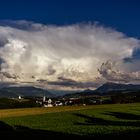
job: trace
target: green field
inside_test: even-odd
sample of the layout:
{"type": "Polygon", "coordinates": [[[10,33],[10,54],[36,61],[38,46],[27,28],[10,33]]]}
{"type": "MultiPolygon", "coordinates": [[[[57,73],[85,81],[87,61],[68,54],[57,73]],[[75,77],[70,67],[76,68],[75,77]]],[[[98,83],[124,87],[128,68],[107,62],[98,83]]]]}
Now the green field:
{"type": "Polygon", "coordinates": [[[2,132],[5,136],[9,131],[10,135],[12,129],[12,135],[16,134],[21,135],[26,133],[27,137],[29,133],[29,135],[35,137],[39,136],[39,137],[53,137],[54,135],[59,137],[69,137],[69,136],[93,138],[108,137],[112,137],[116,138],[121,137],[125,137],[131,138],[136,136],[140,136],[140,103],[135,103],[131,104],[115,104],[105,105],[83,106],[73,106],[46,108],[41,108],[19,109],[0,110],[0,118],[3,128],[7,128],[7,130],[2,132]]]}

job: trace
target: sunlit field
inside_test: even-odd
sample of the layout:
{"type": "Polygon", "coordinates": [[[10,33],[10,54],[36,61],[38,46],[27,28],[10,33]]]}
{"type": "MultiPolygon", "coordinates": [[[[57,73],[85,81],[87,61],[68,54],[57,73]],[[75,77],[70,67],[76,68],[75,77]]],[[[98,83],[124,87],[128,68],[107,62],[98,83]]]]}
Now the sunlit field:
{"type": "Polygon", "coordinates": [[[76,110],[89,109],[94,107],[92,106],[61,106],[63,107],[58,107],[46,108],[42,107],[38,108],[26,108],[22,109],[24,108],[20,109],[1,109],[0,112],[0,118],[5,118],[9,117],[7,118],[11,117],[24,116],[33,115],[44,114],[49,113],[60,112],[71,111],[76,110]]]}
{"type": "Polygon", "coordinates": [[[124,136],[122,137],[129,136],[127,137],[139,136],[140,128],[140,104],[138,103],[134,103],[132,104],[115,104],[105,105],[83,106],[68,106],[64,107],[42,108],[38,108],[20,109],[16,109],[0,110],[1,123],[4,124],[8,128],[12,129],[14,133],[19,133],[27,131],[31,131],[30,133],[35,131],[37,136],[37,133],[43,137],[48,136],[55,134],[62,136],[72,135],[75,136],[93,138],[102,137],[106,136],[111,137],[115,136],[117,137],[124,136]]]}

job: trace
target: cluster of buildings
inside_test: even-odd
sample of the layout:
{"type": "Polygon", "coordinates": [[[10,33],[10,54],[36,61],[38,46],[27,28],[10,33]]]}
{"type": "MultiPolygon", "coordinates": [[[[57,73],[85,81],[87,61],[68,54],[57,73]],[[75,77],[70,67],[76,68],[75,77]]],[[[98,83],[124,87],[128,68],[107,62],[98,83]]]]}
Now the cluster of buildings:
{"type": "Polygon", "coordinates": [[[62,102],[58,100],[56,101],[52,101],[52,99],[50,98],[46,98],[44,95],[42,100],[36,100],[36,104],[37,103],[45,107],[49,107],[58,106],[62,106],[64,104],[62,102]]]}
{"type": "MultiPolygon", "coordinates": [[[[82,103],[79,102],[81,101],[77,98],[66,98],[68,99],[63,98],[59,100],[60,99],[56,99],[58,98],[52,100],[51,98],[46,98],[44,95],[42,99],[40,99],[36,100],[36,103],[41,105],[45,107],[61,106],[71,105],[75,105],[82,104],[82,103]]],[[[87,105],[85,104],[83,104],[83,105],[87,105]]]]}

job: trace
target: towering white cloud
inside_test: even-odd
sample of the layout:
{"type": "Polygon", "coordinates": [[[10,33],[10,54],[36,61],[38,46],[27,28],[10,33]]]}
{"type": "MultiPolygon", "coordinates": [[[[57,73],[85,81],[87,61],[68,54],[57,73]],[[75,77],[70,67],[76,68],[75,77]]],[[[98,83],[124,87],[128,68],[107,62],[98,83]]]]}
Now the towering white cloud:
{"type": "MultiPolygon", "coordinates": [[[[19,83],[23,82],[25,83],[31,82],[46,85],[44,86],[49,86],[54,83],[55,87],[58,82],[65,83],[66,79],[70,79],[71,85],[73,86],[75,85],[71,83],[78,83],[78,87],[80,87],[80,82],[82,85],[88,85],[91,87],[93,81],[95,87],[96,83],[100,83],[104,80],[119,81],[123,81],[132,82],[136,80],[139,81],[140,74],[139,73],[140,68],[137,68],[137,70],[132,70],[131,66],[135,67],[136,61],[132,62],[124,62],[125,58],[132,58],[134,50],[140,47],[139,40],[134,38],[125,36],[124,34],[113,29],[93,24],[80,24],[65,26],[56,26],[44,25],[36,23],[25,21],[7,21],[1,23],[0,30],[0,78],[1,82],[15,82],[19,83]],[[118,63],[119,71],[112,70],[114,61],[118,63]],[[106,61],[110,60],[112,62],[110,64],[106,61]],[[129,72],[130,77],[126,73],[129,72]]],[[[57,84],[60,86],[66,86],[69,84],[57,84]]],[[[139,60],[136,62],[139,63],[139,60]]]]}

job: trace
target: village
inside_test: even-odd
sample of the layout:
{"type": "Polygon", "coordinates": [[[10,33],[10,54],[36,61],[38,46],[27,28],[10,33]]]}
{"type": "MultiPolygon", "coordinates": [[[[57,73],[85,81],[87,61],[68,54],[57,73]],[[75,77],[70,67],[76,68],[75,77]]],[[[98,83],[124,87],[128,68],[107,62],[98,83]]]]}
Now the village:
{"type": "Polygon", "coordinates": [[[36,103],[39,104],[44,107],[48,107],[63,106],[69,106],[76,105],[74,106],[83,105],[83,106],[97,104],[102,104],[102,100],[100,99],[94,99],[94,100],[92,99],[80,98],[81,97],[77,98],[79,97],[75,98],[48,98],[45,96],[42,97],[44,98],[38,98],[36,99],[36,103]]]}

